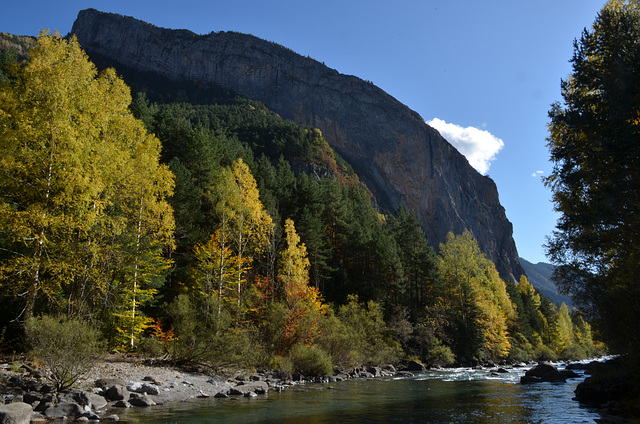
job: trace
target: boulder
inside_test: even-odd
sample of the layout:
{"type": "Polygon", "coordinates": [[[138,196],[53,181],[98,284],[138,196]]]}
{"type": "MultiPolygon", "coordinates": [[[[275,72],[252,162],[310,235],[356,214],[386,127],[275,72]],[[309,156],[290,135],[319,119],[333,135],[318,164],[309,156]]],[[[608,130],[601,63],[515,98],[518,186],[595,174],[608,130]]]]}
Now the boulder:
{"type": "Polygon", "coordinates": [[[32,406],[26,403],[17,402],[5,405],[0,405],[0,424],[29,424],[31,419],[32,411],[32,406]]]}
{"type": "Polygon", "coordinates": [[[32,405],[39,403],[43,396],[41,393],[37,392],[28,392],[23,395],[23,402],[32,405]]]}
{"type": "Polygon", "coordinates": [[[248,393],[253,392],[257,394],[263,394],[267,393],[269,388],[267,383],[263,381],[257,381],[245,383],[241,385],[238,385],[230,389],[229,394],[232,395],[245,395],[248,393]]]}
{"type": "Polygon", "coordinates": [[[525,384],[536,383],[542,382],[542,379],[540,377],[532,376],[526,376],[526,375],[521,377],[520,382],[521,384],[525,384]]]}
{"type": "Polygon", "coordinates": [[[556,367],[550,364],[542,362],[530,369],[526,371],[525,375],[520,379],[521,384],[524,384],[540,382],[566,382],[566,379],[563,374],[560,373],[556,367]]]}
{"type": "Polygon", "coordinates": [[[66,417],[78,417],[82,415],[86,412],[82,406],[77,403],[73,402],[61,402],[57,404],[49,406],[43,411],[43,415],[47,417],[52,418],[62,419],[66,417]]]}
{"type": "Polygon", "coordinates": [[[96,379],[95,386],[101,388],[106,389],[110,387],[115,385],[126,386],[126,385],[125,381],[121,379],[111,378],[101,378],[97,380],[96,379]]]}
{"type": "Polygon", "coordinates": [[[412,372],[408,371],[399,371],[394,375],[397,377],[414,377],[414,375],[412,372]]]}
{"type": "Polygon", "coordinates": [[[114,405],[111,406],[118,408],[130,408],[132,405],[127,401],[123,400],[119,400],[112,404],[114,405]]]}
{"type": "Polygon", "coordinates": [[[150,397],[145,394],[136,394],[134,395],[132,394],[129,400],[129,402],[132,406],[143,407],[147,407],[156,405],[156,402],[151,399],[150,397]]]}
{"type": "Polygon", "coordinates": [[[413,372],[425,372],[427,368],[423,364],[416,361],[409,361],[406,367],[402,370],[406,371],[413,372]]]}
{"type": "Polygon", "coordinates": [[[106,399],[102,396],[96,394],[90,393],[88,395],[91,405],[92,409],[96,411],[99,411],[106,408],[107,404],[107,403],[106,399]]]}
{"type": "Polygon", "coordinates": [[[380,377],[382,373],[382,369],[379,367],[369,367],[367,370],[368,373],[372,374],[372,376],[376,377],[380,377]]]}
{"type": "Polygon", "coordinates": [[[546,362],[542,362],[530,369],[525,372],[525,375],[528,376],[543,377],[545,374],[558,371],[556,367],[546,362]]]}
{"type": "Polygon", "coordinates": [[[142,394],[144,393],[148,395],[159,395],[159,390],[157,386],[153,384],[146,382],[130,382],[125,388],[130,392],[142,394]]]}
{"type": "Polygon", "coordinates": [[[91,410],[91,401],[89,397],[89,393],[77,389],[73,389],[68,391],[58,394],[58,401],[61,402],[76,403],[82,407],[86,411],[91,410]]]}
{"type": "Polygon", "coordinates": [[[124,386],[117,384],[111,386],[106,390],[105,394],[105,398],[110,401],[128,400],[130,396],[129,391],[124,386]]]}

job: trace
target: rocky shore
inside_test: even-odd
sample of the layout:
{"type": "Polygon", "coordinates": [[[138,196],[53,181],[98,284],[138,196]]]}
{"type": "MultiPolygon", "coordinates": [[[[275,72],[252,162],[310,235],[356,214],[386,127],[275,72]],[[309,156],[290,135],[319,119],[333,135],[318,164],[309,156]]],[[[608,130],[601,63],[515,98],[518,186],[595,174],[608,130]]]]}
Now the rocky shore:
{"type": "Polygon", "coordinates": [[[383,367],[358,368],[332,376],[316,377],[306,377],[295,373],[289,378],[282,378],[274,372],[263,372],[231,371],[213,376],[198,372],[192,372],[158,363],[119,356],[111,356],[101,361],[76,384],[75,388],[61,393],[56,393],[44,377],[44,372],[27,363],[0,363],[0,424],[39,422],[55,420],[96,421],[119,421],[118,412],[131,407],[145,407],[199,398],[240,396],[257,397],[271,391],[281,391],[292,386],[309,382],[321,382],[328,383],[357,378],[369,378],[398,376],[413,377],[413,371],[424,371],[424,365],[412,361],[400,371],[391,365],[383,367]]]}

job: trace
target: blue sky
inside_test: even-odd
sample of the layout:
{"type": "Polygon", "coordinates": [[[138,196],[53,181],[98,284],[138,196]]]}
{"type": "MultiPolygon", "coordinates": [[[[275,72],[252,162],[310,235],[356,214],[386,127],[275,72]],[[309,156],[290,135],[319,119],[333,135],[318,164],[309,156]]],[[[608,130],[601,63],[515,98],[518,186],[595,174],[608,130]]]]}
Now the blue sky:
{"type": "Polygon", "coordinates": [[[546,147],[548,111],[552,102],[560,100],[560,80],[569,74],[574,41],[585,27],[590,27],[606,0],[544,0],[521,2],[510,0],[352,0],[307,2],[298,0],[187,0],[61,1],[4,2],[0,16],[0,32],[34,36],[42,29],[58,30],[62,35],[69,32],[79,10],[90,8],[132,16],[160,27],[188,29],[196,33],[230,30],[251,34],[283,45],[303,55],[312,57],[341,72],[369,80],[418,113],[435,127],[467,157],[472,165],[495,181],[508,218],[513,223],[515,240],[520,256],[531,262],[546,261],[543,246],[546,237],[553,231],[556,219],[549,190],[544,187],[540,177],[548,174],[551,168],[546,147]]]}

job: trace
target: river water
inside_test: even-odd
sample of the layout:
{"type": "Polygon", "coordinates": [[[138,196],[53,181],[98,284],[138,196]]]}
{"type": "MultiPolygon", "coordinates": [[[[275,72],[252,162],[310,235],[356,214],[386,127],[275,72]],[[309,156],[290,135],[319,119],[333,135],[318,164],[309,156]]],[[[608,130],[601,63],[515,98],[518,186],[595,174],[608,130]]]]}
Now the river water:
{"type": "Polygon", "coordinates": [[[121,419],[134,423],[244,423],[312,424],[361,423],[474,423],[480,424],[515,423],[594,423],[599,417],[595,410],[584,407],[572,400],[575,388],[582,378],[569,380],[565,383],[543,383],[520,385],[519,380],[526,370],[517,368],[495,377],[486,370],[456,369],[418,374],[413,378],[394,378],[363,380],[353,380],[328,384],[310,384],[294,387],[280,393],[274,392],[254,398],[201,399],[145,409],[139,408],[124,410],[119,414],[121,419]]]}

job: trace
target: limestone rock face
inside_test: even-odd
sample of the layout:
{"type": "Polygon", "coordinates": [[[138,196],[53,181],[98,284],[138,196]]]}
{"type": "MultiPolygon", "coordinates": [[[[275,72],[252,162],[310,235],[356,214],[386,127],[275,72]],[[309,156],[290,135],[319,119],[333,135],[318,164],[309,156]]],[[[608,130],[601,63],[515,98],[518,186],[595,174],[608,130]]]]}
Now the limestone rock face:
{"type": "Polygon", "coordinates": [[[458,234],[468,229],[477,240],[483,252],[495,263],[503,278],[518,278],[523,273],[512,236],[512,227],[499,200],[495,183],[472,168],[464,157],[417,114],[379,88],[354,76],[343,75],[315,60],[301,56],[286,48],[248,35],[225,32],[197,35],[189,31],[164,29],[127,17],[89,9],[80,12],[72,30],[85,50],[138,70],[154,72],[169,78],[215,83],[262,103],[282,116],[297,123],[319,128],[332,148],[348,161],[375,196],[379,206],[387,211],[395,211],[399,204],[415,210],[429,241],[437,249],[450,230],[458,234]]]}

